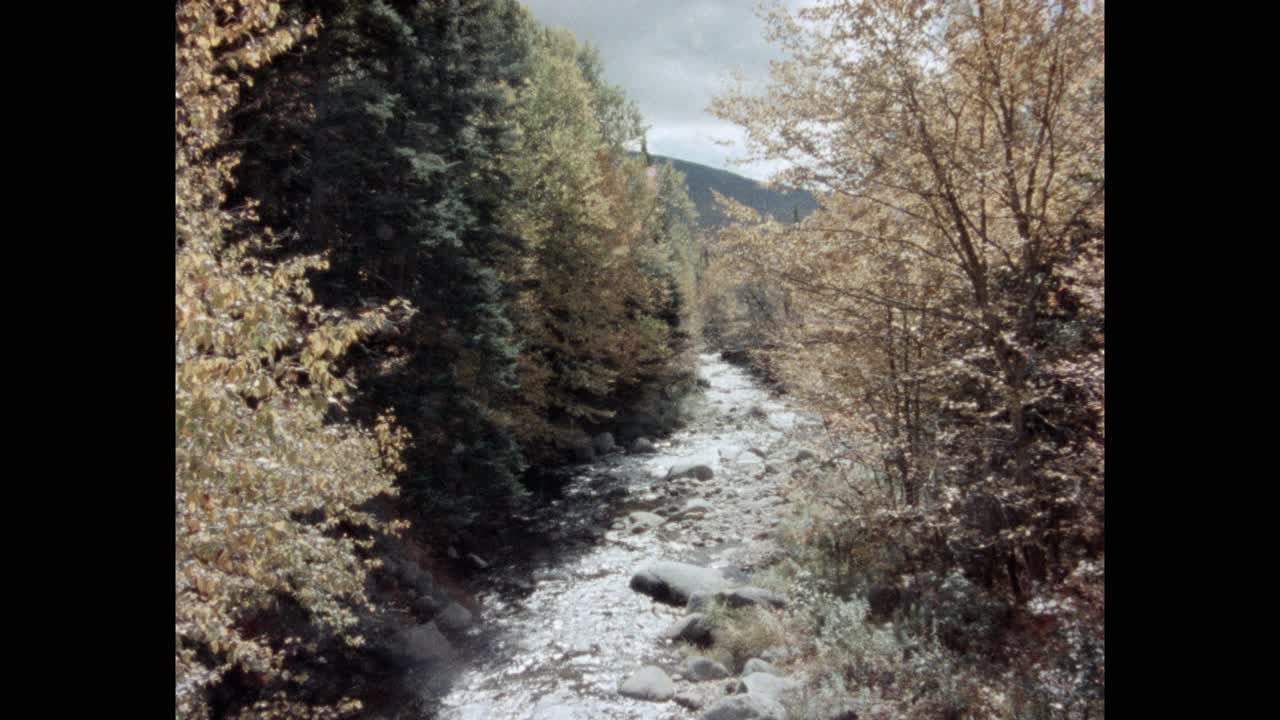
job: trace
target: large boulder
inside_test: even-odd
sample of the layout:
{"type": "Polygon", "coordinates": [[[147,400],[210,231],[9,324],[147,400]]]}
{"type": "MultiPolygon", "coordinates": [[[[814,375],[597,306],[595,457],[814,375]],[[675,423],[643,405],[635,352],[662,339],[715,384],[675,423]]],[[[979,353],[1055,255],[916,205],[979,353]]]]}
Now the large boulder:
{"type": "Polygon", "coordinates": [[[434,580],[431,572],[422,570],[418,564],[412,560],[407,559],[394,565],[398,575],[403,583],[414,590],[420,595],[427,595],[432,593],[434,589],[434,580]]]}
{"type": "Polygon", "coordinates": [[[665,522],[665,518],[655,513],[644,511],[637,511],[629,514],[628,518],[631,525],[632,532],[641,532],[659,527],[665,522]]]}
{"type": "Polygon", "coordinates": [[[675,622],[663,631],[662,636],[667,639],[681,641],[702,646],[712,644],[712,627],[706,616],[701,613],[692,613],[675,622]]]}
{"type": "Polygon", "coordinates": [[[438,597],[434,594],[426,594],[420,596],[413,602],[413,610],[426,619],[430,619],[437,614],[447,606],[448,602],[438,597]]]}
{"type": "Polygon", "coordinates": [[[724,665],[708,658],[700,656],[691,656],[685,662],[685,675],[692,681],[697,682],[722,679],[728,677],[730,673],[724,665]]]}
{"type": "Polygon", "coordinates": [[[734,584],[718,570],[672,561],[657,561],[644,566],[632,576],[630,583],[631,589],[649,596],[660,602],[675,605],[685,605],[692,594],[699,591],[713,593],[728,589],[734,584]]]}
{"type": "Polygon", "coordinates": [[[620,685],[619,692],[624,696],[642,700],[661,702],[669,700],[675,695],[674,683],[660,667],[650,665],[641,668],[633,673],[620,685]]]}
{"type": "Polygon", "coordinates": [[[711,503],[702,499],[695,498],[687,501],[678,511],[675,515],[676,518],[683,519],[688,519],[701,518],[714,509],[711,503]]]}
{"type": "Polygon", "coordinates": [[[798,688],[799,684],[794,680],[769,673],[761,672],[755,672],[742,676],[742,682],[749,695],[763,696],[780,701],[781,697],[785,692],[798,688]]]}
{"type": "Polygon", "coordinates": [[[592,438],[592,445],[595,453],[602,455],[613,451],[616,447],[613,435],[607,432],[603,432],[596,435],[592,438]]]}
{"type": "Polygon", "coordinates": [[[455,632],[465,630],[473,624],[474,620],[471,612],[456,602],[450,602],[435,618],[436,623],[445,630],[455,632]]]}
{"type": "Polygon", "coordinates": [[[689,477],[702,481],[711,480],[714,476],[714,471],[707,465],[701,464],[674,465],[667,473],[666,479],[671,480],[689,477]]]}
{"type": "Polygon", "coordinates": [[[746,694],[727,697],[719,701],[709,709],[701,716],[701,720],[785,720],[786,712],[781,704],[769,697],[746,694]]]}
{"type": "Polygon", "coordinates": [[[418,665],[452,660],[456,658],[456,651],[432,621],[401,632],[397,638],[394,648],[397,658],[408,665],[418,665]]]}
{"type": "Polygon", "coordinates": [[[701,591],[691,593],[686,603],[686,610],[693,613],[704,612],[708,611],[711,607],[713,599],[713,594],[701,591]]]}

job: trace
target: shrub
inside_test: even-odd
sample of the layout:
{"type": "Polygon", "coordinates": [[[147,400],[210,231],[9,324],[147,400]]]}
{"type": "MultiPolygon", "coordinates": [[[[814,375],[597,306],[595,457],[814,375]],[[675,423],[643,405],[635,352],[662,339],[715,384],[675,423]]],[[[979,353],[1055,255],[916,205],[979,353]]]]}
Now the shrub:
{"type": "Polygon", "coordinates": [[[753,606],[731,609],[722,603],[714,603],[710,615],[710,621],[714,628],[714,643],[710,651],[713,656],[735,672],[740,672],[746,661],[753,657],[760,657],[770,648],[786,645],[789,638],[795,635],[789,631],[781,613],[774,610],[753,606]]]}

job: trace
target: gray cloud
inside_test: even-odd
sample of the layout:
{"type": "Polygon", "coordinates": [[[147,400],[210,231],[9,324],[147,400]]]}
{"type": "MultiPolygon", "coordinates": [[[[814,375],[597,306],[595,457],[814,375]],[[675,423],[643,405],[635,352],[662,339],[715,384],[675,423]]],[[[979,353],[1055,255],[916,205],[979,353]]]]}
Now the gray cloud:
{"type": "MultiPolygon", "coordinates": [[[[762,81],[767,77],[769,60],[780,55],[765,39],[763,23],[754,15],[752,0],[522,0],[542,24],[571,29],[579,40],[599,47],[604,63],[606,80],[621,87],[636,102],[651,127],[647,142],[652,153],[677,157],[761,179],[779,168],[779,163],[730,164],[728,158],[742,155],[740,130],[732,124],[716,119],[705,111],[713,96],[728,89],[732,71],[739,70],[748,78],[762,81]],[[716,145],[717,140],[738,142],[736,148],[716,145]]],[[[793,7],[805,0],[792,0],[793,7]]]]}

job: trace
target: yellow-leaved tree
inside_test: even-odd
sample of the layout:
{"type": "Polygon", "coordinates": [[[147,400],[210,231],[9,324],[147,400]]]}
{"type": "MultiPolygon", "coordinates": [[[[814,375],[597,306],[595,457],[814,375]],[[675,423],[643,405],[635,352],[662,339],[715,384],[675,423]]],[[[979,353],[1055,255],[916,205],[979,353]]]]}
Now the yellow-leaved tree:
{"type": "MultiPolygon", "coordinates": [[[[1017,658],[1007,666],[1029,676],[1035,702],[1085,716],[1099,706],[1103,684],[1102,637],[1104,390],[1105,345],[1103,292],[1105,224],[1103,3],[1048,0],[824,0],[793,14],[777,3],[768,13],[770,37],[787,52],[763,94],[733,91],[713,103],[712,112],[743,125],[757,156],[793,163],[777,180],[818,191],[823,209],[794,226],[743,223],[721,237],[720,257],[797,294],[796,312],[771,360],[789,386],[820,406],[857,472],[813,471],[816,502],[827,506],[807,538],[874,583],[945,594],[952,574],[976,585],[993,602],[1008,604],[1017,623],[995,623],[990,639],[1022,622],[1019,641],[973,656],[1017,658]]],[[[943,708],[918,706],[911,713],[935,717],[943,708]]],[[[1036,714],[1016,704],[991,713],[1036,714]]]]}
{"type": "Polygon", "coordinates": [[[271,237],[242,231],[254,222],[252,207],[232,211],[223,206],[237,158],[224,150],[231,112],[247,74],[287,49],[309,28],[294,24],[280,27],[280,6],[264,0],[186,0],[176,7],[175,198],[175,464],[175,619],[176,705],[179,718],[207,718],[209,691],[233,672],[259,691],[229,713],[245,717],[333,717],[355,711],[359,702],[346,698],[315,705],[295,695],[307,678],[286,668],[291,655],[315,651],[317,636],[359,644],[354,611],[364,600],[365,567],[358,550],[370,542],[352,531],[389,528],[364,508],[371,497],[391,493],[404,435],[387,415],[371,431],[324,421],[326,411],[341,404],[350,384],[335,372],[335,361],[363,335],[412,312],[403,305],[374,308],[357,317],[343,317],[314,306],[304,273],[324,265],[323,259],[309,256],[272,264],[259,256],[271,237]],[[258,621],[287,605],[305,618],[307,630],[285,637],[258,621]],[[248,239],[229,244],[223,234],[235,224],[248,239]]]}
{"type": "Polygon", "coordinates": [[[539,449],[561,450],[583,444],[585,428],[604,426],[613,418],[621,395],[671,371],[674,361],[672,324],[658,314],[671,303],[670,292],[654,278],[670,264],[665,243],[659,249],[646,233],[655,221],[656,193],[641,159],[626,157],[612,142],[639,129],[603,122],[601,116],[622,115],[629,106],[617,95],[613,112],[601,112],[601,95],[613,91],[582,71],[592,61],[568,31],[544,28],[527,16],[526,27],[531,47],[530,78],[518,95],[514,118],[517,137],[504,164],[514,186],[503,215],[504,226],[524,241],[525,249],[506,270],[507,281],[517,289],[512,311],[524,343],[519,360],[521,399],[515,412],[517,432],[527,452],[541,460],[539,449]]]}

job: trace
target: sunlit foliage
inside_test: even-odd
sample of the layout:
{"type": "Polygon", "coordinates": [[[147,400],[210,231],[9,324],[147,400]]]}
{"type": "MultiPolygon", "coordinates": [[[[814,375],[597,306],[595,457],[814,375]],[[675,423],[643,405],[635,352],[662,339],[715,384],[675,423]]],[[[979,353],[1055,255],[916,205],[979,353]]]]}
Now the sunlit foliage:
{"type": "Polygon", "coordinates": [[[1032,687],[1022,711],[1079,717],[1100,704],[1102,627],[1104,394],[1103,263],[1104,240],[1103,25],[1101,3],[830,0],[792,15],[778,6],[769,12],[770,36],[790,54],[761,97],[739,90],[715,101],[713,111],[744,126],[759,156],[791,159],[796,165],[778,179],[819,191],[823,209],[796,225],[744,222],[722,236],[718,254],[743,277],[796,293],[799,299],[763,361],[791,387],[822,408],[847,466],[810,475],[815,502],[828,508],[816,517],[808,539],[857,566],[865,581],[940,597],[942,580],[958,569],[988,597],[1011,602],[1014,634],[998,650],[1032,687]]]}
{"type": "Polygon", "coordinates": [[[372,538],[414,519],[421,545],[455,543],[462,527],[506,522],[528,456],[554,463],[565,440],[608,428],[618,412],[657,392],[670,395],[687,373],[694,264],[693,216],[680,175],[625,155],[643,131],[639,113],[618,88],[604,84],[598,52],[578,46],[571,35],[543,30],[514,0],[330,1],[190,1],[177,4],[175,125],[176,705],[180,717],[337,717],[360,711],[356,688],[335,667],[359,654],[380,592],[365,572],[380,563],[372,538]]]}
{"type": "Polygon", "coordinates": [[[372,497],[391,492],[404,434],[385,416],[372,432],[321,421],[326,410],[343,402],[349,383],[335,371],[335,362],[359,338],[409,312],[403,305],[372,309],[355,317],[322,311],[314,305],[304,273],[324,266],[324,260],[310,256],[272,264],[259,257],[271,238],[261,233],[233,245],[223,240],[226,230],[253,221],[252,213],[222,208],[236,156],[221,152],[243,69],[257,68],[290,47],[306,29],[296,25],[276,26],[280,8],[272,2],[189,2],[177,4],[176,94],[175,397],[176,705],[180,717],[206,717],[206,693],[233,670],[260,678],[269,695],[241,712],[244,717],[333,716],[356,708],[351,699],[313,708],[284,689],[299,679],[284,669],[300,638],[279,638],[253,626],[255,616],[285,602],[297,605],[319,627],[356,645],[353,610],[364,598],[365,562],[359,558],[360,541],[345,530],[386,527],[360,507],[372,497]]]}
{"type": "Polygon", "coordinates": [[[634,105],[600,78],[597,55],[589,48],[579,48],[571,33],[538,27],[531,19],[526,28],[533,48],[529,81],[519,94],[515,118],[517,139],[505,166],[513,181],[512,199],[504,208],[506,227],[525,242],[525,249],[508,270],[509,282],[518,289],[514,307],[524,342],[520,356],[520,422],[516,423],[526,448],[555,451],[581,444],[585,430],[607,426],[628,391],[669,378],[675,371],[689,305],[679,285],[688,293],[692,283],[692,209],[680,179],[668,168],[646,168],[642,159],[626,157],[622,148],[642,133],[634,105]]]}

